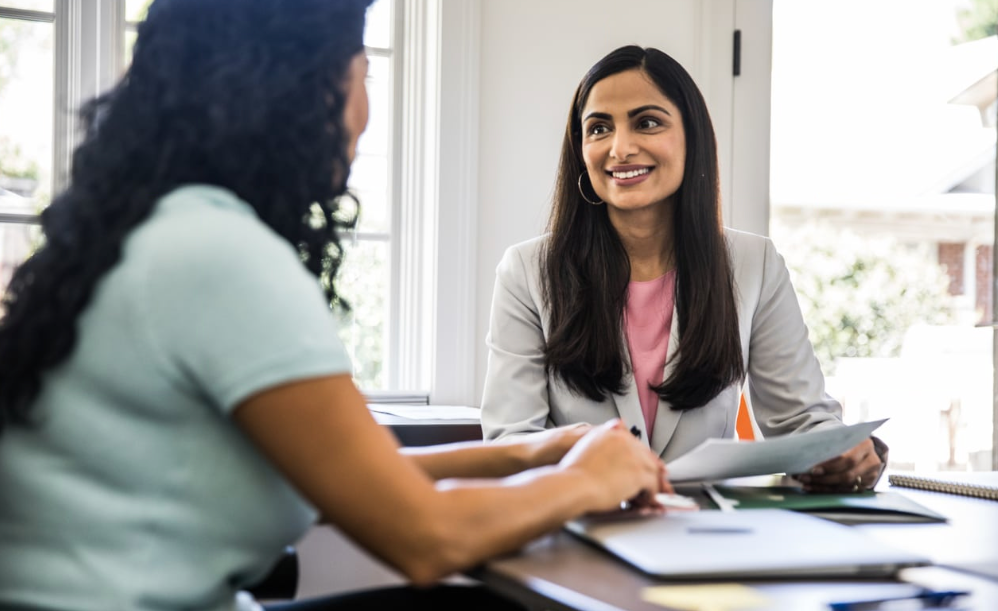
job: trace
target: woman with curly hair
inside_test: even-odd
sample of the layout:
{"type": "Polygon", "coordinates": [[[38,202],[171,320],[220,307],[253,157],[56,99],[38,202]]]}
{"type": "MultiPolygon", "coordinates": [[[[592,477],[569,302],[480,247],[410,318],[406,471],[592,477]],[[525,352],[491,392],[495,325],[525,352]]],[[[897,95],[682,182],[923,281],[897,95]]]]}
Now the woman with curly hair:
{"type": "MultiPolygon", "coordinates": [[[[340,304],[334,280],[343,256],[336,233],[356,219],[339,208],[359,135],[367,123],[363,29],[368,0],[157,0],[139,30],[133,63],[117,87],[85,108],[86,138],[74,155],[70,185],[41,216],[46,243],[17,270],[3,299],[0,352],[0,607],[23,609],[211,609],[256,608],[239,590],[265,573],[281,551],[320,517],[420,586],[521,545],[584,512],[609,509],[630,498],[655,506],[651,493],[669,489],[661,462],[618,424],[563,430],[531,442],[491,446],[457,445],[403,453],[389,432],[376,424],[352,381],[350,364],[328,306],[340,304]]],[[[430,604],[437,608],[501,608],[507,603],[477,588],[420,587],[370,593],[310,603],[307,608],[396,608],[430,604]]]]}

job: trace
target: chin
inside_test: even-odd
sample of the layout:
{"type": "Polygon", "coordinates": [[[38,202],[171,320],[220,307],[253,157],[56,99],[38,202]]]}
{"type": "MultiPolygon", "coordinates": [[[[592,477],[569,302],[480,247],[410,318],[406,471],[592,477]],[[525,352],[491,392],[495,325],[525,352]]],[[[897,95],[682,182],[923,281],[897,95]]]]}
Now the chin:
{"type": "Polygon", "coordinates": [[[663,204],[665,200],[659,199],[644,199],[640,200],[634,199],[625,199],[611,205],[622,211],[636,211],[654,207],[663,204]]]}

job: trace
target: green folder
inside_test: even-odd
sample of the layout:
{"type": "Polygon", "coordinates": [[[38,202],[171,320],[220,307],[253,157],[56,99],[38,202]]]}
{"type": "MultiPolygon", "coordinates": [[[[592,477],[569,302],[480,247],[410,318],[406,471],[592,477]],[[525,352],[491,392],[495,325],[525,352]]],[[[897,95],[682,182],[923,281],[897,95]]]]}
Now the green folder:
{"type": "Polygon", "coordinates": [[[790,486],[775,486],[771,487],[714,485],[715,489],[725,498],[734,502],[737,509],[776,508],[798,511],[846,524],[871,523],[889,523],[946,522],[947,518],[895,492],[880,492],[868,491],[855,493],[833,494],[808,493],[799,488],[790,486]]]}

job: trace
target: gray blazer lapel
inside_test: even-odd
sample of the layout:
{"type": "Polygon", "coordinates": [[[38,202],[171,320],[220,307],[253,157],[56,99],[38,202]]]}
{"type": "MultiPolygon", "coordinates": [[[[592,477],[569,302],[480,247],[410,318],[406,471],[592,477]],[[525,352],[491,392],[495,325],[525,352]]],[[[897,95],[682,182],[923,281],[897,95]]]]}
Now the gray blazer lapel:
{"type": "MultiPolygon", "coordinates": [[[[632,372],[628,377],[626,393],[622,395],[610,394],[618,414],[628,430],[632,430],[636,427],[641,434],[640,438],[644,443],[649,443],[649,435],[645,425],[644,417],[641,408],[635,380],[632,372]]],[[[625,347],[623,353],[628,369],[632,369],[629,352],[625,347]]]]}
{"type": "MultiPolygon", "coordinates": [[[[671,409],[671,405],[660,398],[650,446],[655,453],[661,456],[665,450],[666,446],[673,436],[683,412],[671,409]]],[[[662,380],[668,380],[678,362],[677,355],[679,343],[678,313],[674,307],[669,338],[669,344],[667,357],[662,380]]],[[[636,393],[633,400],[638,403],[636,393]]],[[[638,411],[640,416],[640,405],[638,411]]]]}

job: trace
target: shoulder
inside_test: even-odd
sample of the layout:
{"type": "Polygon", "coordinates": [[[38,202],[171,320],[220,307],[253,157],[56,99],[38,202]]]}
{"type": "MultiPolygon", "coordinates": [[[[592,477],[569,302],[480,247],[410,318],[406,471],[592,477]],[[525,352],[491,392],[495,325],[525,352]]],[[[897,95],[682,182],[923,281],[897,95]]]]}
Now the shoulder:
{"type": "Polygon", "coordinates": [[[732,267],[736,276],[749,274],[756,275],[773,266],[782,267],[782,259],[770,238],[748,232],[725,228],[724,233],[731,258],[732,267]]]}
{"type": "Polygon", "coordinates": [[[541,253],[548,242],[550,234],[545,234],[514,244],[508,247],[504,253],[503,260],[512,259],[518,259],[527,261],[532,260],[538,260],[541,253]]]}
{"type": "Polygon", "coordinates": [[[247,251],[246,242],[253,241],[252,247],[277,247],[292,250],[291,245],[260,220],[253,208],[228,190],[208,185],[186,185],[178,188],[163,196],[156,205],[147,227],[150,239],[154,241],[169,238],[176,241],[173,246],[174,251],[183,248],[209,248],[216,251],[231,248],[247,251]]]}
{"type": "Polygon", "coordinates": [[[510,274],[533,276],[539,272],[540,258],[549,238],[549,233],[509,246],[505,251],[497,267],[497,273],[502,276],[510,274]]]}
{"type": "Polygon", "coordinates": [[[290,262],[305,271],[294,248],[259,219],[252,207],[224,189],[203,185],[187,185],[174,190],[161,198],[148,221],[136,229],[126,245],[129,256],[141,260],[149,267],[148,272],[170,276],[224,275],[228,278],[243,271],[261,274],[272,268],[285,268],[290,262]]]}
{"type": "Polygon", "coordinates": [[[725,227],[724,234],[730,252],[734,255],[753,255],[751,254],[763,255],[768,251],[775,250],[771,239],[761,235],[725,227]]]}
{"type": "Polygon", "coordinates": [[[547,234],[512,245],[506,249],[496,268],[494,300],[501,302],[508,297],[524,304],[532,304],[530,308],[540,308],[539,304],[542,300],[542,281],[541,256],[547,240],[547,234]]]}

